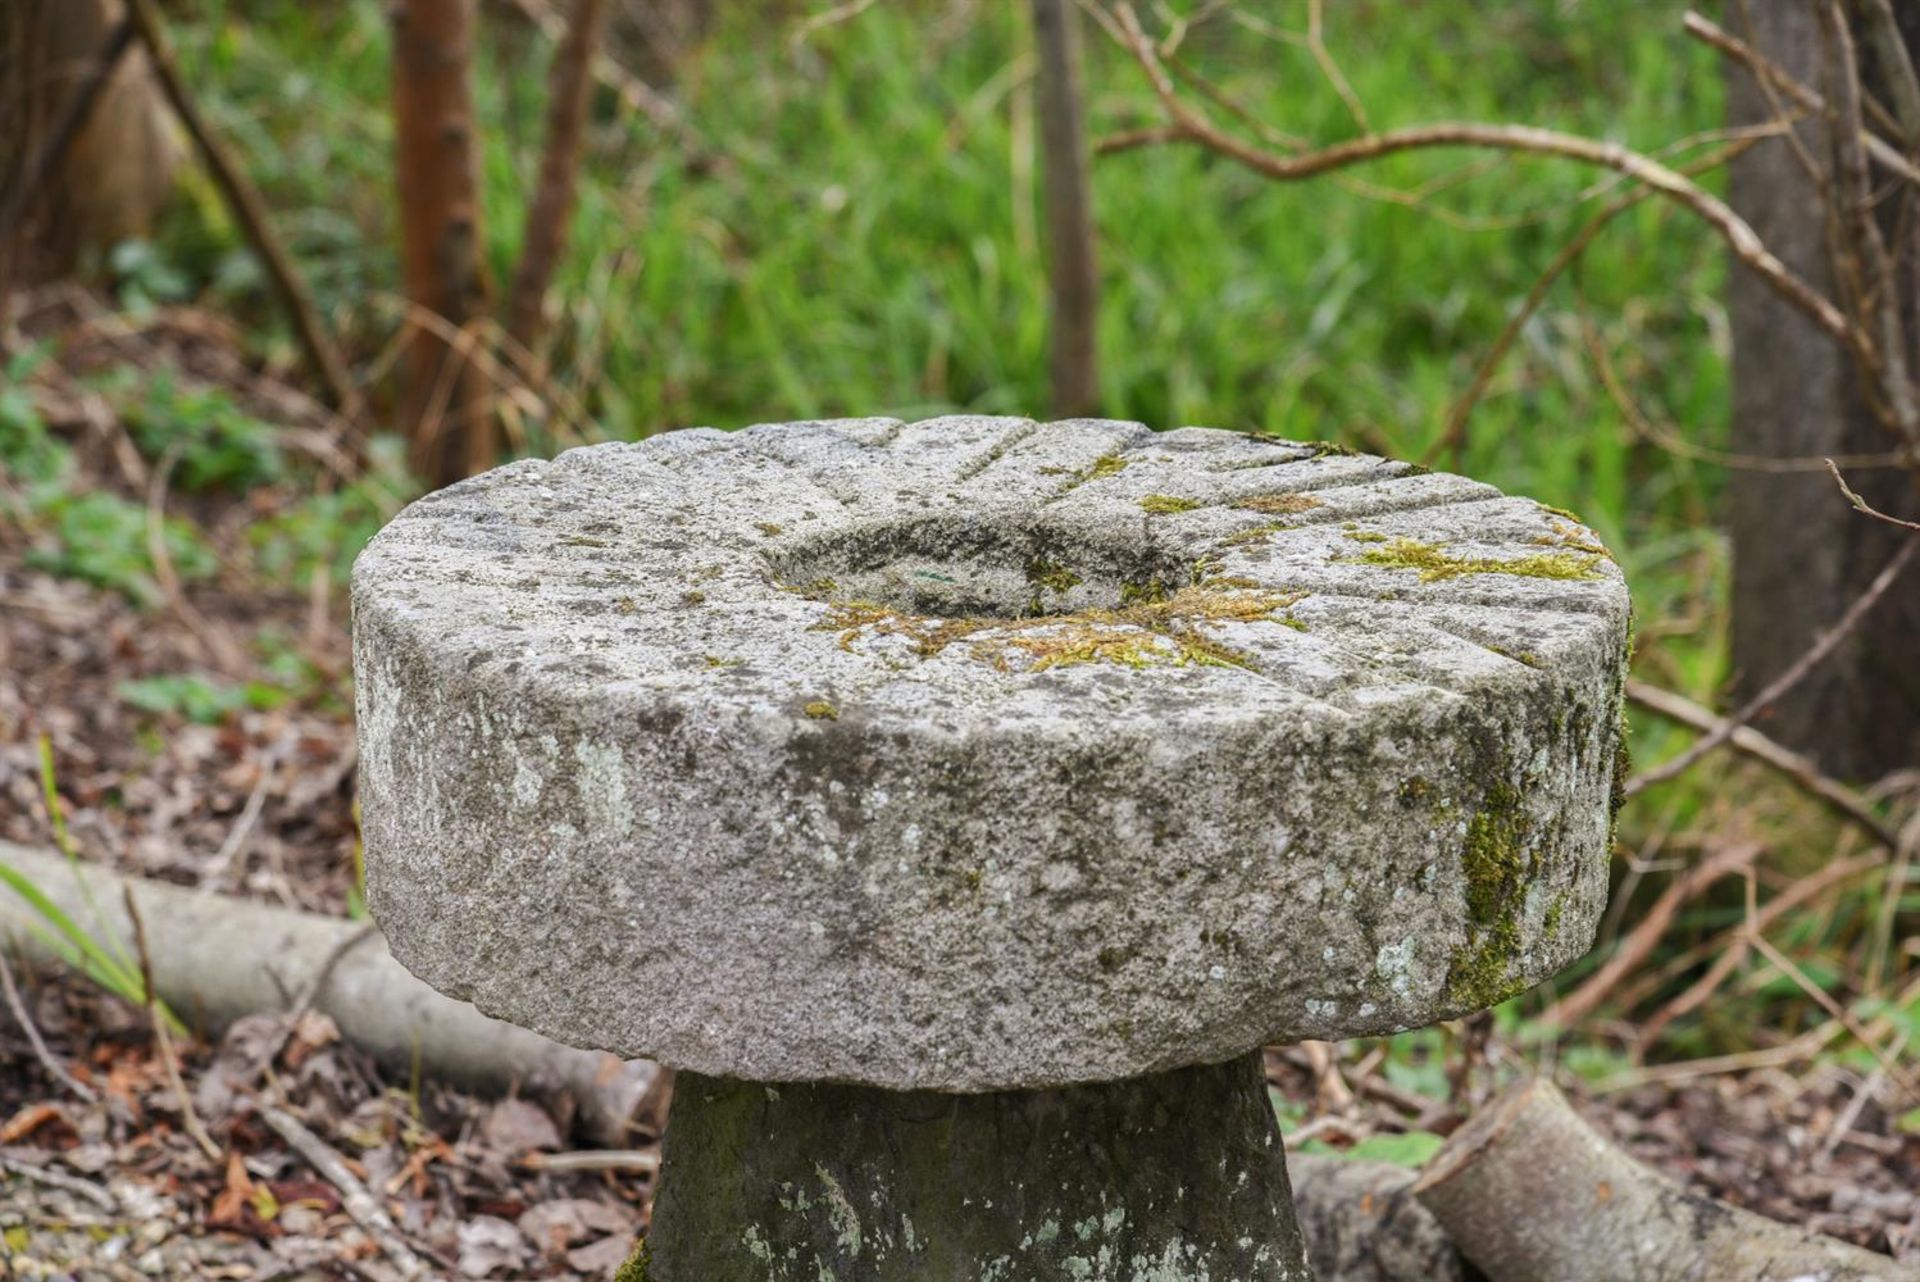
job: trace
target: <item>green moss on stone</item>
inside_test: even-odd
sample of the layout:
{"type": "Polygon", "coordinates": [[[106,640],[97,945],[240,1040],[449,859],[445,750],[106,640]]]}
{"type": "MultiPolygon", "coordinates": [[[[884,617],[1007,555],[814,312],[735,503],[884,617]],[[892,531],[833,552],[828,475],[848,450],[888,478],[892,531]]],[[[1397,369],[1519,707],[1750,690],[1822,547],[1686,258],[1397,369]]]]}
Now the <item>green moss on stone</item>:
{"type": "Polygon", "coordinates": [[[1568,897],[1566,891],[1561,891],[1549,905],[1544,917],[1543,926],[1543,935],[1550,940],[1557,937],[1568,897]]]}
{"type": "Polygon", "coordinates": [[[1237,501],[1232,505],[1238,508],[1269,514],[1298,514],[1324,505],[1324,500],[1310,494],[1289,492],[1266,495],[1251,496],[1237,501]]]}
{"type": "Polygon", "coordinates": [[[1118,455],[1110,454],[1097,459],[1086,472],[1087,479],[1101,479],[1115,475],[1128,466],[1128,460],[1118,455]]]}
{"type": "Polygon", "coordinates": [[[1519,789],[1500,781],[1489,788],[1481,807],[1470,819],[1462,856],[1470,936],[1467,949],[1455,957],[1448,974],[1447,989],[1453,1000],[1475,1009],[1489,1008],[1509,994],[1512,968],[1522,944],[1521,922],[1529,865],[1525,847],[1530,826],[1519,789]]]}
{"type": "Polygon", "coordinates": [[[768,537],[775,537],[783,532],[783,527],[777,524],[769,522],[758,522],[755,528],[768,537]]]}
{"type": "Polygon", "coordinates": [[[1602,577],[1596,567],[1602,557],[1587,553],[1566,552],[1533,554],[1516,558],[1499,558],[1453,555],[1436,545],[1402,537],[1348,560],[1352,562],[1419,571],[1422,583],[1478,574],[1503,574],[1521,577],[1561,580],[1587,580],[1602,577]]]}
{"type": "Polygon", "coordinates": [[[649,1253],[647,1241],[643,1238],[629,1257],[617,1270],[613,1282],[649,1282],[649,1253]]]}
{"type": "Polygon", "coordinates": [[[840,714],[836,706],[827,700],[816,700],[807,703],[803,710],[808,718],[818,720],[837,720],[840,714]]]}
{"type": "Polygon", "coordinates": [[[1082,577],[1066,567],[1049,561],[1043,557],[1037,557],[1028,564],[1027,575],[1028,582],[1036,588],[1042,588],[1057,593],[1065,593],[1083,582],[1082,577]]]}
{"type": "Polygon", "coordinates": [[[1139,501],[1140,507],[1149,514],[1156,515],[1182,513],[1196,509],[1202,506],[1199,500],[1156,493],[1148,495],[1139,501]]]}

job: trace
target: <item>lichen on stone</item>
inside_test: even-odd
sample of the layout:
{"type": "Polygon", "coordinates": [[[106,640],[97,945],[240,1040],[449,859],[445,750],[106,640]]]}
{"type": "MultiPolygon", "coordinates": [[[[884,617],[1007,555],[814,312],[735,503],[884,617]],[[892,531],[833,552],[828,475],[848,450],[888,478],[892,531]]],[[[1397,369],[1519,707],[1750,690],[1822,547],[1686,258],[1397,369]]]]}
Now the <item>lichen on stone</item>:
{"type": "Polygon", "coordinates": [[[1455,555],[1434,544],[1400,536],[1359,556],[1340,560],[1399,569],[1418,570],[1422,582],[1435,582],[1469,575],[1496,574],[1555,580],[1589,580],[1603,577],[1596,567],[1602,558],[1591,553],[1569,552],[1532,554],[1516,558],[1503,558],[1455,555]]]}

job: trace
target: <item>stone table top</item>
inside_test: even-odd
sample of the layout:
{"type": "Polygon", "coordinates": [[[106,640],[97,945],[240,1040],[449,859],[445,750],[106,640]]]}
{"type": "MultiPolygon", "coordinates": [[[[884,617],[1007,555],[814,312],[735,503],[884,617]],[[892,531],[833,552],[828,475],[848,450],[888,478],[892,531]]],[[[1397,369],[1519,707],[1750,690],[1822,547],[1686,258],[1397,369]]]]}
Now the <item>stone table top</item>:
{"type": "Polygon", "coordinates": [[[1101,1080],[1226,1059],[1264,1042],[1383,1033],[1481,1009],[1550,975],[1587,949],[1603,903],[1630,604],[1620,570],[1573,517],[1467,479],[1319,446],[1194,427],[1156,433],[1134,423],[950,417],[909,424],[882,418],[683,431],[508,465],[413,503],[374,539],[354,567],[354,627],[368,897],[397,957],[436,988],[557,1039],[728,1077],[979,1091],[1101,1080]]]}

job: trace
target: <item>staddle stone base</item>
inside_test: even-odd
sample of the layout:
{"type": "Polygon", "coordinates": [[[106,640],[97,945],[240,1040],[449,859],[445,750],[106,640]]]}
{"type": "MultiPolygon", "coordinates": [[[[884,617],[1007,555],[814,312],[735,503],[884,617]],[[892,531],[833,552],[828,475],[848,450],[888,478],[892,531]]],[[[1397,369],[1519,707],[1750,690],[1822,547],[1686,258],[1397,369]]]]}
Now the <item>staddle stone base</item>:
{"type": "Polygon", "coordinates": [[[767,1085],[681,1073],[676,1085],[644,1275],[650,1282],[1016,1282],[1053,1278],[1090,1282],[1311,1282],[1284,1162],[1284,1154],[1257,1050],[1227,1063],[1096,1085],[965,1095],[812,1084],[767,1085]]]}

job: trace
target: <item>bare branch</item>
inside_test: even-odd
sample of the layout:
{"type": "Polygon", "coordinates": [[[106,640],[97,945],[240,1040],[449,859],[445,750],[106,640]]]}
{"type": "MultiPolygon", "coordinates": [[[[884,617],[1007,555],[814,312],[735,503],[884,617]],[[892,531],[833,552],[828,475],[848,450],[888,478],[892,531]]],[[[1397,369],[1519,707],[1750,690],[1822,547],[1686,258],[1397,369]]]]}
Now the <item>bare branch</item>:
{"type": "Polygon", "coordinates": [[[536,195],[528,216],[520,261],[510,288],[504,319],[505,331],[530,351],[539,351],[548,288],[564,248],[576,196],[583,139],[591,97],[590,67],[610,15],[607,0],[577,0],[569,26],[553,56],[548,85],[548,107],[545,140],[536,195]]]}
{"type": "MultiPolygon", "coordinates": [[[[1733,726],[1727,745],[1774,769],[1862,829],[1891,851],[1899,845],[1898,833],[1878,815],[1859,793],[1821,773],[1812,761],[1748,726],[1733,726]]],[[[1668,719],[1704,732],[1716,733],[1726,724],[1724,718],[1676,693],[1630,678],[1625,686],[1628,700],[1668,719]]]]}
{"type": "Polygon", "coordinates": [[[1910,56],[1890,0],[1864,0],[1856,7],[1864,12],[1866,38],[1888,88],[1894,115],[1898,121],[1909,149],[1920,149],[1920,77],[1910,56]]]}
{"type": "Polygon", "coordinates": [[[176,115],[194,140],[225,200],[261,261],[293,323],[298,340],[323,381],[331,405],[348,418],[356,416],[359,399],[345,360],[324,324],[301,275],[273,229],[264,200],[208,122],[188,88],[154,0],[127,0],[127,14],[147,49],[157,77],[176,115]]]}
{"type": "MultiPolygon", "coordinates": [[[[1785,94],[1804,110],[1829,117],[1833,114],[1825,98],[1754,48],[1696,12],[1689,12],[1684,18],[1684,29],[1691,35],[1744,65],[1760,82],[1785,94]]],[[[1872,159],[1910,184],[1920,187],[1920,169],[1878,135],[1869,131],[1862,134],[1862,141],[1872,159]]]]}
{"type": "Polygon", "coordinates": [[[1202,144],[1275,181],[1296,181],[1407,150],[1443,147],[1474,147],[1564,157],[1622,173],[1658,191],[1693,212],[1721,235],[1737,258],[1828,333],[1853,345],[1857,336],[1844,313],[1769,251],[1751,226],[1723,202],[1664,164],[1619,145],[1532,126],[1445,122],[1378,133],[1297,155],[1282,155],[1227,134],[1185,103],[1180,97],[1130,4],[1122,4],[1115,10],[1123,44],[1131,50],[1179,132],[1178,140],[1202,144]]]}
{"type": "MultiPolygon", "coordinates": [[[[1654,195],[1651,188],[1642,186],[1615,199],[1591,218],[1559,252],[1541,273],[1478,366],[1468,386],[1450,409],[1444,431],[1420,458],[1422,465],[1432,465],[1442,453],[1449,453],[1457,460],[1465,442],[1470,415],[1485,393],[1497,369],[1517,341],[1528,320],[1536,313],[1554,284],[1613,220],[1654,195]]],[[[1739,139],[1688,167],[1696,173],[1725,163],[1759,142],[1759,137],[1739,139]]]]}
{"type": "Polygon", "coordinates": [[[1911,563],[1920,547],[1920,538],[1907,541],[1830,630],[1823,633],[1805,653],[1736,712],[1682,754],[1626,781],[1623,791],[1630,797],[1658,783],[1674,778],[1726,742],[1741,727],[1792,689],[1849,635],[1911,563]]]}

